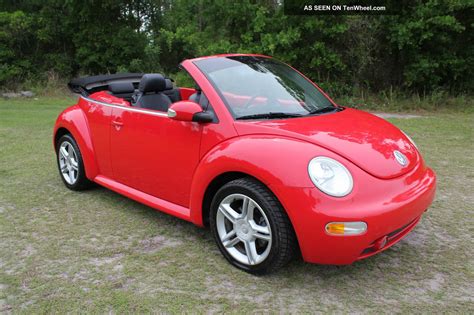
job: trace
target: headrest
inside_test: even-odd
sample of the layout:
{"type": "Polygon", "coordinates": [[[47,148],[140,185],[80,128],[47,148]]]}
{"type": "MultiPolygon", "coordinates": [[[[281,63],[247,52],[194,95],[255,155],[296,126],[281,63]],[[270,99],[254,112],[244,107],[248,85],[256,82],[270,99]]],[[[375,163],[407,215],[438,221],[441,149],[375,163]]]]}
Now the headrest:
{"type": "Polygon", "coordinates": [[[152,92],[157,92],[165,90],[166,86],[166,82],[164,77],[160,74],[155,73],[153,74],[147,74],[143,75],[139,84],[139,91],[143,93],[152,92]]]}
{"type": "Polygon", "coordinates": [[[108,90],[115,94],[129,93],[133,93],[134,92],[134,88],[133,83],[129,82],[115,82],[117,83],[112,83],[108,85],[108,90]]]}
{"type": "Polygon", "coordinates": [[[173,84],[171,80],[172,79],[165,79],[166,83],[166,87],[165,90],[169,90],[173,89],[173,84]]]}

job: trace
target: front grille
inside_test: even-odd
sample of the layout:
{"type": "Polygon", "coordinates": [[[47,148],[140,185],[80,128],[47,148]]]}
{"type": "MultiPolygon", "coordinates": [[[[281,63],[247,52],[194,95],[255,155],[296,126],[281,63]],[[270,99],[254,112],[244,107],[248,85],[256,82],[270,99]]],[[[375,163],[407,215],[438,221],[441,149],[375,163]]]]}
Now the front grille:
{"type": "MultiPolygon", "coordinates": [[[[418,217],[413,220],[407,224],[393,231],[386,235],[387,239],[387,244],[383,247],[388,247],[388,245],[391,245],[391,241],[401,234],[407,229],[410,227],[419,220],[420,217],[418,217]]],[[[375,241],[371,243],[371,245],[362,251],[361,256],[364,256],[372,253],[377,251],[378,249],[374,248],[374,246],[377,241],[376,239],[375,241]]],[[[384,235],[380,238],[385,237],[384,235]]]]}
{"type": "Polygon", "coordinates": [[[388,234],[387,235],[389,241],[396,236],[406,228],[412,224],[416,219],[414,220],[400,228],[388,234]]]}

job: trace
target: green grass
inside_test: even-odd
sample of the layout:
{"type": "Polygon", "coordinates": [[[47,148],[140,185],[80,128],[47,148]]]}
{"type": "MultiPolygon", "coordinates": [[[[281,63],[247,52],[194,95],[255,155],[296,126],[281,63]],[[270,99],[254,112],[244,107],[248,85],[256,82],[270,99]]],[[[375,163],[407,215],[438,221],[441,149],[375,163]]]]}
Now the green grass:
{"type": "Polygon", "coordinates": [[[474,98],[469,95],[452,96],[442,91],[436,91],[426,95],[421,95],[417,94],[409,95],[399,92],[391,91],[376,94],[358,93],[354,93],[354,95],[335,98],[336,102],[341,105],[368,110],[398,112],[425,112],[429,113],[434,111],[439,113],[454,112],[474,113],[474,98]]]}
{"type": "Polygon", "coordinates": [[[393,248],[366,260],[344,267],[312,265],[296,260],[278,273],[263,277],[254,277],[231,267],[219,253],[208,231],[159,212],[102,188],[79,193],[66,190],[57,173],[51,138],[53,125],[58,113],[75,99],[40,98],[36,100],[0,101],[0,312],[24,313],[107,312],[229,312],[233,313],[254,312],[336,312],[340,313],[359,312],[474,313],[474,261],[473,246],[474,224],[474,117],[472,113],[455,112],[427,113],[420,118],[390,120],[409,134],[416,141],[428,164],[438,173],[438,188],[436,200],[414,231],[393,248]]]}

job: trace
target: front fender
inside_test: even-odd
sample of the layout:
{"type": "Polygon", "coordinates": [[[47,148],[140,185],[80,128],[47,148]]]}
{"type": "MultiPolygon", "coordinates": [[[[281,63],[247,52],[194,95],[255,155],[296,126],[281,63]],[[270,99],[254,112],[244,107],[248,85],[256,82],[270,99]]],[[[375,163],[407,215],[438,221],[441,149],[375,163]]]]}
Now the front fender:
{"type": "Polygon", "coordinates": [[[272,190],[272,186],[304,187],[314,187],[307,173],[307,167],[310,160],[318,154],[331,154],[326,150],[308,142],[291,138],[262,135],[252,135],[233,138],[221,143],[208,152],[200,162],[194,174],[191,189],[191,199],[190,203],[191,221],[198,225],[203,225],[202,218],[202,203],[207,187],[218,176],[227,172],[241,172],[257,178],[272,190]]]}
{"type": "MultiPolygon", "coordinates": [[[[87,120],[84,112],[78,105],[74,105],[61,112],[57,118],[54,130],[54,140],[59,129],[63,128],[72,134],[78,145],[81,153],[84,165],[86,176],[88,179],[93,180],[98,174],[98,168],[96,163],[92,141],[87,120]]],[[[56,143],[54,143],[55,147],[56,143]]]]}

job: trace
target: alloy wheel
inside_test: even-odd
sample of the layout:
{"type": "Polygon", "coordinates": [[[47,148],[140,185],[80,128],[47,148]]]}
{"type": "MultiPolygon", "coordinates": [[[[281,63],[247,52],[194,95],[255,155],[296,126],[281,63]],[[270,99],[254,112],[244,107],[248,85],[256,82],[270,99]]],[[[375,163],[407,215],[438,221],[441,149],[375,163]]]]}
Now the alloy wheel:
{"type": "Polygon", "coordinates": [[[71,185],[75,184],[78,178],[79,174],[79,167],[77,154],[72,144],[67,141],[61,143],[59,151],[59,164],[61,173],[64,179],[67,183],[71,185]]]}
{"type": "Polygon", "coordinates": [[[256,265],[264,261],[268,256],[270,252],[272,243],[272,233],[268,219],[265,213],[259,205],[251,198],[243,194],[231,194],[223,199],[219,205],[216,217],[216,225],[219,238],[226,251],[235,259],[241,263],[248,265],[256,265]]]}

